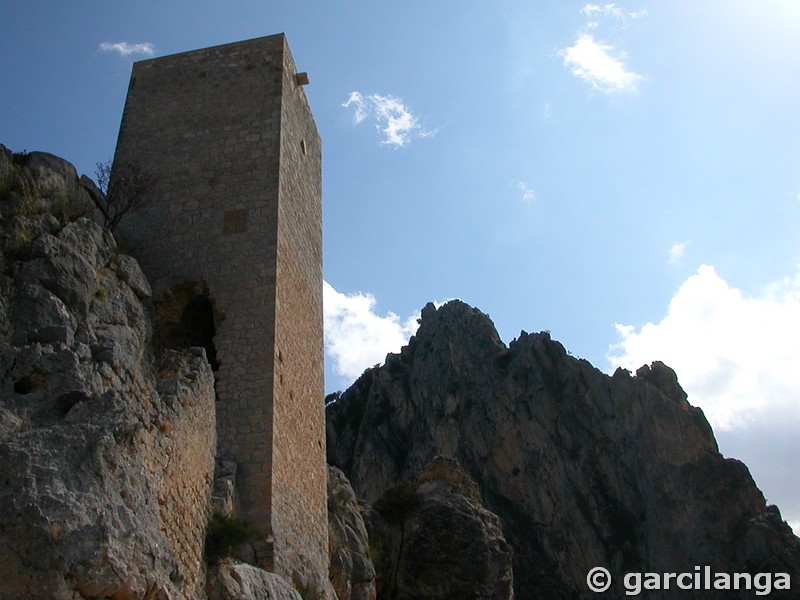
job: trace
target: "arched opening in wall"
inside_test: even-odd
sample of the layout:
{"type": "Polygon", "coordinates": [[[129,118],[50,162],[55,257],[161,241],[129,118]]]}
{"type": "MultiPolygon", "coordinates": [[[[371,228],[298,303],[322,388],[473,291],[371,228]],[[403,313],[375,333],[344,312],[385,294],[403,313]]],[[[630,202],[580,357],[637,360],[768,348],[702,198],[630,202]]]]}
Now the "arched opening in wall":
{"type": "Polygon", "coordinates": [[[153,339],[155,348],[183,349],[191,347],[203,347],[212,369],[216,372],[219,366],[214,340],[217,328],[223,317],[209,297],[207,286],[200,282],[186,282],[174,286],[154,302],[155,311],[153,339]]]}
{"type": "Polygon", "coordinates": [[[213,341],[215,333],[214,315],[212,304],[206,297],[196,296],[188,302],[183,311],[178,326],[178,335],[184,338],[184,347],[203,347],[206,351],[207,358],[213,370],[217,370],[219,366],[213,341]]]}

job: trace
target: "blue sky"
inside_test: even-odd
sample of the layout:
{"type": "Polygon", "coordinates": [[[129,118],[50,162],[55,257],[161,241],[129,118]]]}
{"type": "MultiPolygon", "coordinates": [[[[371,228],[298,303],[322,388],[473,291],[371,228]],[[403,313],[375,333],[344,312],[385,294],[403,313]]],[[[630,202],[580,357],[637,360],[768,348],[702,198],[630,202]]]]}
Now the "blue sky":
{"type": "Polygon", "coordinates": [[[13,150],[44,150],[65,157],[90,176],[96,163],[112,157],[132,61],[285,31],[299,68],[310,73],[307,93],[323,139],[327,391],[343,388],[362,371],[402,345],[416,326],[416,315],[425,302],[460,298],[490,314],[507,343],[522,330],[548,330],[573,353],[607,372],[660,359],[674,368],[692,403],[702,406],[714,427],[723,452],[746,461],[769,501],[778,503],[787,519],[800,524],[800,482],[794,462],[800,451],[800,115],[800,3],[795,0],[729,0],[593,3],[565,0],[470,2],[147,1],[108,2],[4,0],[0,5],[2,98],[0,141],[13,150]]]}

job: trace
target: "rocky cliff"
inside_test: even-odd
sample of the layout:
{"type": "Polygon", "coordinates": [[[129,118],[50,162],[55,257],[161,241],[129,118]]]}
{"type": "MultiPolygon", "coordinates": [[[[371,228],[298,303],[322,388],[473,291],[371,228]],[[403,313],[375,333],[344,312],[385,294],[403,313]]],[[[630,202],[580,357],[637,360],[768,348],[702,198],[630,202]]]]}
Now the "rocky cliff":
{"type": "Polygon", "coordinates": [[[4,574],[0,598],[194,598],[203,593],[205,567],[202,557],[214,464],[215,438],[213,376],[202,349],[186,353],[165,353],[154,363],[150,345],[150,287],[134,259],[120,252],[111,234],[85,215],[94,216],[91,193],[67,162],[43,152],[14,156],[0,147],[0,174],[3,178],[0,308],[0,571],[4,574]]]}
{"type": "Polygon", "coordinates": [[[73,166],[63,159],[41,152],[13,154],[0,144],[0,581],[0,600],[100,600],[236,600],[254,598],[300,600],[300,595],[283,579],[251,566],[224,560],[208,566],[203,548],[211,510],[216,446],[214,375],[202,347],[153,352],[150,286],[135,260],[121,251],[96,208],[100,192],[88,178],[78,178],[73,166]]]}
{"type": "MultiPolygon", "coordinates": [[[[612,377],[571,356],[546,333],[522,334],[506,348],[486,315],[458,300],[437,309],[431,304],[423,310],[419,331],[398,354],[389,354],[384,365],[370,369],[344,394],[328,398],[328,460],[348,476],[357,495],[376,506],[402,482],[408,482],[406,537],[420,536],[429,547],[440,539],[439,549],[409,551],[409,555],[439,564],[439,589],[422,586],[413,572],[378,598],[509,598],[477,585],[459,593],[464,574],[447,575],[449,565],[472,563],[471,574],[501,563],[512,550],[515,597],[550,599],[592,597],[585,580],[592,567],[606,567],[615,583],[604,597],[627,597],[622,578],[629,572],[695,572],[695,566],[709,566],[713,572],[788,573],[796,587],[800,582],[800,543],[774,506],[768,506],[743,463],[722,457],[702,411],[690,405],[673,371],[659,362],[642,368],[634,375],[619,369],[612,377]],[[455,524],[465,511],[452,502],[422,526],[419,493],[429,465],[442,457],[456,461],[481,492],[469,501],[498,515],[501,532],[491,534],[491,524],[476,528],[470,538],[492,538],[479,562],[467,540],[453,544],[461,527],[455,524]]],[[[379,566],[379,580],[394,576],[406,560],[395,550],[388,565],[379,566]]],[[[754,592],[711,591],[697,592],[703,598],[752,597],[754,592]]],[[[678,591],[662,591],[660,597],[672,597],[678,591]]]]}

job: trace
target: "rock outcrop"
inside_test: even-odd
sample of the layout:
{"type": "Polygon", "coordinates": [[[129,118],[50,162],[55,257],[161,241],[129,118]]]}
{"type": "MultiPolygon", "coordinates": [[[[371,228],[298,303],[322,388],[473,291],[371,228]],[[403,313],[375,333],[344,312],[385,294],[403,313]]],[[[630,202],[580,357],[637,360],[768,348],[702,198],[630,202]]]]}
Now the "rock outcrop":
{"type": "Polygon", "coordinates": [[[119,252],[112,235],[93,221],[76,215],[91,213],[72,165],[51,155],[31,152],[15,164],[3,147],[0,153],[6,176],[0,212],[3,224],[0,259],[0,430],[0,598],[82,599],[205,598],[203,544],[210,508],[210,489],[216,444],[213,375],[203,349],[164,353],[154,362],[151,350],[150,287],[135,260],[119,252]]]}
{"type": "MultiPolygon", "coordinates": [[[[743,463],[722,457],[702,411],[690,405],[673,372],[660,362],[641,368],[635,376],[620,369],[611,378],[584,361],[573,358],[546,333],[530,335],[524,332],[506,348],[486,314],[455,300],[438,309],[429,304],[423,311],[419,331],[399,354],[390,354],[383,366],[370,369],[328,407],[328,459],[348,476],[357,495],[373,505],[399,481],[414,481],[437,455],[456,460],[477,484],[484,506],[500,517],[504,537],[513,549],[513,575],[516,598],[590,598],[585,577],[592,567],[607,567],[616,583],[605,596],[626,597],[621,582],[626,572],[693,572],[696,565],[708,566],[716,572],[788,573],[797,585],[800,577],[800,544],[775,507],[768,507],[743,463]]],[[[451,565],[460,570],[475,560],[468,547],[457,548],[442,541],[451,565]]],[[[751,597],[753,592],[703,591],[703,598],[751,597]]],[[[459,526],[454,520],[449,532],[454,537],[459,526]]]]}
{"type": "Polygon", "coordinates": [[[3,205],[0,211],[4,218],[4,225],[9,225],[15,215],[27,216],[48,214],[61,220],[62,224],[76,219],[82,216],[87,216],[102,223],[102,215],[96,204],[102,195],[92,180],[85,176],[79,178],[74,166],[64,159],[46,152],[23,152],[14,154],[0,143],[0,196],[3,205]]]}
{"type": "Polygon", "coordinates": [[[283,578],[248,564],[225,561],[210,568],[207,586],[208,600],[304,600],[302,596],[283,578]]]}
{"type": "Polygon", "coordinates": [[[387,489],[368,514],[367,523],[372,554],[379,567],[378,598],[394,598],[398,600],[513,600],[512,552],[503,535],[499,518],[482,506],[478,487],[454,460],[437,457],[420,474],[414,482],[402,481],[387,489]]]}
{"type": "Polygon", "coordinates": [[[330,579],[339,600],[376,600],[376,573],[371,560],[368,534],[363,514],[369,508],[358,502],[350,484],[340,470],[333,467],[328,467],[328,502],[330,579]]]}

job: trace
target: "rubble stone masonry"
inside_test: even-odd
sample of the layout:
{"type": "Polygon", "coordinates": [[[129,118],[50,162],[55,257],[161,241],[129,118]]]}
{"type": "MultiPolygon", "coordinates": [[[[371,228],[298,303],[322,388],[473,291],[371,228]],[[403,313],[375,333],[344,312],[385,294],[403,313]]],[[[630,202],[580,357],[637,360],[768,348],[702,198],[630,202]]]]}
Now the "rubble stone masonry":
{"type": "Polygon", "coordinates": [[[203,560],[203,546],[207,521],[210,515],[209,491],[213,481],[216,440],[214,402],[211,393],[211,369],[195,354],[187,358],[176,353],[169,361],[167,370],[158,373],[159,378],[156,428],[142,428],[139,434],[144,476],[155,487],[162,530],[179,560],[179,570],[173,582],[180,589],[184,598],[198,598],[203,587],[205,568],[203,560]],[[187,377],[182,379],[180,373],[185,373],[187,377]]]}
{"type": "Polygon", "coordinates": [[[138,259],[153,286],[154,298],[175,297],[175,289],[202,289],[213,308],[216,351],[218,454],[237,461],[237,491],[241,513],[262,528],[266,539],[256,546],[258,564],[290,577],[293,571],[310,569],[327,580],[327,519],[323,384],[321,183],[321,141],[283,34],[271,36],[134,63],[114,163],[114,174],[132,163],[158,180],[148,199],[121,222],[117,232],[124,248],[138,259]]]}

